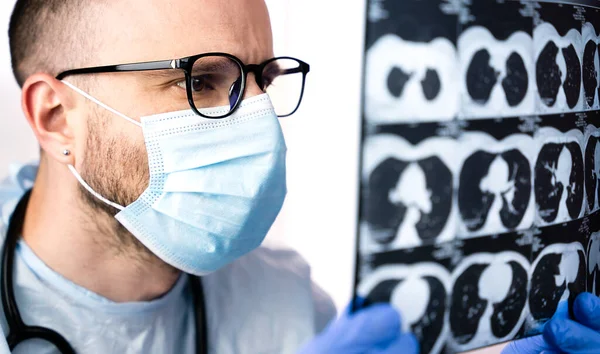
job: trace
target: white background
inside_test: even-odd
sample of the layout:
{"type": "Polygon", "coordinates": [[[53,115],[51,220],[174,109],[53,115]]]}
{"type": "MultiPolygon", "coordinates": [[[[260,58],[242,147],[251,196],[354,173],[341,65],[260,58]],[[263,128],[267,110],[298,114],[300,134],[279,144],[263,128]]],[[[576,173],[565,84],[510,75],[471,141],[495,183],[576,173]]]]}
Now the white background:
{"type": "Polygon", "coordinates": [[[5,0],[0,2],[0,119],[0,176],[5,176],[8,170],[8,163],[16,161],[29,161],[30,159],[37,158],[38,150],[34,137],[21,112],[20,103],[20,91],[12,74],[10,60],[8,40],[8,24],[10,15],[15,2],[14,0],[5,0]]]}
{"type": "MultiPolygon", "coordinates": [[[[353,281],[358,189],[358,147],[360,135],[360,92],[366,4],[362,1],[326,0],[266,0],[270,8],[275,38],[275,54],[295,56],[309,63],[312,69],[308,77],[305,97],[301,108],[297,114],[282,121],[289,150],[288,165],[288,196],[284,209],[269,238],[269,243],[280,245],[286,244],[298,250],[312,266],[314,280],[332,296],[339,310],[343,309],[351,298],[353,281]]],[[[20,91],[12,76],[7,35],[8,22],[15,0],[0,1],[0,108],[0,177],[7,173],[9,163],[17,161],[25,162],[37,158],[37,144],[22,115],[20,107],[20,91]]]]}

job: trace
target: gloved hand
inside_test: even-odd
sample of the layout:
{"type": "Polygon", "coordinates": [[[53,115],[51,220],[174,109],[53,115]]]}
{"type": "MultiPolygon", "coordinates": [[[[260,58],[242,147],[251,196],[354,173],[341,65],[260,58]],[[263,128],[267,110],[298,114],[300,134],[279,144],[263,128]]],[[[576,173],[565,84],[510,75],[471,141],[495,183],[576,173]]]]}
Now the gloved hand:
{"type": "Polygon", "coordinates": [[[550,354],[557,354],[563,352],[577,354],[587,354],[600,353],[600,298],[588,293],[583,293],[576,298],[573,306],[574,320],[569,318],[568,306],[566,302],[560,304],[555,314],[551,320],[545,324],[543,331],[543,335],[525,339],[510,343],[501,354],[535,354],[539,353],[550,354]]]}
{"type": "MultiPolygon", "coordinates": [[[[300,350],[297,354],[419,354],[419,345],[415,337],[411,334],[401,334],[401,319],[399,313],[389,305],[376,304],[352,314],[348,308],[338,320],[331,323],[322,333],[300,350]]],[[[358,299],[358,303],[364,302],[358,299]]]]}
{"type": "Polygon", "coordinates": [[[506,346],[502,352],[502,354],[559,354],[560,352],[556,350],[549,344],[545,341],[542,335],[537,335],[539,336],[530,337],[515,341],[510,343],[506,346]]]}
{"type": "Polygon", "coordinates": [[[568,311],[564,310],[560,316],[556,316],[545,326],[543,336],[546,342],[561,351],[576,354],[583,354],[600,353],[600,298],[588,293],[583,293],[576,298],[573,307],[574,320],[568,318],[568,311]]]}

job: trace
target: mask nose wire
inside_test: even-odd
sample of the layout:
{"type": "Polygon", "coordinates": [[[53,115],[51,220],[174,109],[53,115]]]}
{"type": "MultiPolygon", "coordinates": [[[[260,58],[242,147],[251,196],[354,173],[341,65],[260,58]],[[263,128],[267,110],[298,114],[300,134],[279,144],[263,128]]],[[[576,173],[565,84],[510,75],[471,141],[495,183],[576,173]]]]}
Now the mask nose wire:
{"type": "Polygon", "coordinates": [[[78,88],[72,84],[66,81],[62,81],[65,85],[69,87],[84,97],[102,107],[113,113],[118,116],[140,127],[142,126],[141,123],[129,117],[107,105],[95,98],[90,95],[84,91],[78,88]]]}

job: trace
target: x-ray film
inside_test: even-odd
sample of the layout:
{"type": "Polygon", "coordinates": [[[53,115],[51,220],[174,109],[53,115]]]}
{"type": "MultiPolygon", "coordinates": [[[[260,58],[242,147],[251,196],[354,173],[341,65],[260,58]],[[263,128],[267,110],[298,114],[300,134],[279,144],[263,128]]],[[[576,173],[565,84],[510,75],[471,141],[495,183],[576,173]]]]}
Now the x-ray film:
{"type": "Polygon", "coordinates": [[[365,305],[383,302],[391,304],[403,313],[403,330],[413,332],[420,341],[422,354],[457,353],[538,334],[562,302],[572,302],[582,291],[600,295],[600,1],[584,0],[561,3],[557,1],[488,0],[467,1],[439,0],[368,0],[363,96],[364,100],[360,172],[361,183],[355,294],[365,299],[365,305]]]}

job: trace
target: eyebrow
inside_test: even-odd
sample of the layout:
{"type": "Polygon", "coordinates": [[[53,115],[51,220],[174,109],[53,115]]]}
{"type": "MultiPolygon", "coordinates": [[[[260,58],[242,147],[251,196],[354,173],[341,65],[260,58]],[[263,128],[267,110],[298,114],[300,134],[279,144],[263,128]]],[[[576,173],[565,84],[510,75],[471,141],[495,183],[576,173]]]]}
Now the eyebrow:
{"type": "Polygon", "coordinates": [[[142,71],[134,72],[143,77],[150,79],[171,79],[180,77],[184,79],[184,71],[176,69],[163,69],[165,70],[142,71]]]}
{"type": "Polygon", "coordinates": [[[192,69],[192,74],[196,72],[221,72],[233,67],[241,71],[241,70],[236,63],[228,59],[208,62],[202,64],[201,59],[196,62],[192,69]],[[196,64],[201,64],[197,66],[196,64]]]}
{"type": "MultiPolygon", "coordinates": [[[[206,73],[222,72],[233,67],[239,70],[237,66],[234,62],[229,63],[221,60],[217,62],[211,62],[203,63],[198,66],[194,66],[193,69],[192,75],[200,73],[206,73]]],[[[184,78],[184,71],[179,69],[166,69],[162,70],[157,70],[139,71],[137,72],[139,75],[149,79],[163,79],[184,78]]]]}

